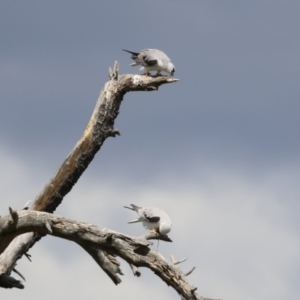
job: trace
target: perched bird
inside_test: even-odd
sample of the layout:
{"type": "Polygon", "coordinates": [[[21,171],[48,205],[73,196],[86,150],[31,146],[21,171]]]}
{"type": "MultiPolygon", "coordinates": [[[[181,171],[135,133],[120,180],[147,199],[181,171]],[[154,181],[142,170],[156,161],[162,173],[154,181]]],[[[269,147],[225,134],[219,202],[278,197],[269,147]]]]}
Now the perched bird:
{"type": "Polygon", "coordinates": [[[151,207],[147,208],[140,207],[133,204],[131,204],[131,207],[123,206],[126,208],[136,211],[139,216],[139,218],[135,220],[128,222],[129,224],[131,223],[142,222],[144,227],[150,230],[153,230],[161,234],[161,235],[165,235],[170,232],[172,224],[172,223],[168,215],[162,210],[158,208],[151,207]]]}
{"type": "Polygon", "coordinates": [[[161,71],[163,71],[173,76],[175,71],[175,68],[168,56],[163,52],[159,50],[155,49],[146,49],[139,52],[134,52],[122,49],[122,50],[132,54],[131,58],[136,62],[131,64],[131,66],[136,66],[140,65],[143,66],[139,69],[144,72],[145,75],[149,75],[151,70],[152,71],[157,71],[157,76],[161,75],[161,71]]]}

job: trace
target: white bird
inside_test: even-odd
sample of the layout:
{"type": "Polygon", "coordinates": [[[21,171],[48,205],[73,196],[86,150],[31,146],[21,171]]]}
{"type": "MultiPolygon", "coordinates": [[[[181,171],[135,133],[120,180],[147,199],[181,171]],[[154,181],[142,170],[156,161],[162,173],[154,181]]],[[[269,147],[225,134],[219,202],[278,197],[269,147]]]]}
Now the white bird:
{"type": "Polygon", "coordinates": [[[153,230],[161,234],[161,235],[165,235],[170,232],[172,224],[172,223],[168,215],[162,210],[158,208],[151,207],[147,208],[140,207],[133,204],[131,204],[132,207],[123,206],[126,208],[136,211],[139,216],[139,218],[135,220],[128,222],[129,224],[131,223],[142,222],[144,227],[150,230],[153,230]]]}
{"type": "Polygon", "coordinates": [[[173,76],[175,71],[175,68],[169,57],[163,52],[159,50],[155,49],[146,49],[139,52],[134,52],[127,50],[122,49],[122,50],[132,54],[131,58],[136,62],[131,64],[131,66],[136,66],[140,65],[143,66],[139,69],[146,75],[150,75],[149,71],[157,71],[157,76],[161,75],[161,71],[163,71],[173,76]]]}

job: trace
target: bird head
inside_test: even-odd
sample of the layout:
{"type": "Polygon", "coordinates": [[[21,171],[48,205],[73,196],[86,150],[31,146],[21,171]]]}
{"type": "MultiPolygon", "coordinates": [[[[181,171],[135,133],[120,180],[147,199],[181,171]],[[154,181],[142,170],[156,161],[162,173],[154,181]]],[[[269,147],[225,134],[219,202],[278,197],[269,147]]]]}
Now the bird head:
{"type": "Polygon", "coordinates": [[[175,67],[170,61],[167,67],[167,70],[170,75],[173,76],[175,72],[175,67]]]}
{"type": "Polygon", "coordinates": [[[165,235],[169,233],[171,229],[171,224],[164,222],[163,221],[160,225],[159,229],[159,233],[162,235],[165,235]]]}
{"type": "Polygon", "coordinates": [[[171,74],[171,76],[174,76],[175,70],[175,68],[173,68],[171,74]]]}

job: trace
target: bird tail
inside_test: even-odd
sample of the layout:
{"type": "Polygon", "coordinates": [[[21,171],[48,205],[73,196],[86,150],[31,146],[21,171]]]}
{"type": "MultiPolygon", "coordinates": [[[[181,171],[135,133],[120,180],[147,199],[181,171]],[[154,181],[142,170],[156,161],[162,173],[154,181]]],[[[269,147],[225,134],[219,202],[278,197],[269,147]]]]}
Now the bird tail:
{"type": "Polygon", "coordinates": [[[140,222],[142,221],[139,219],[135,219],[137,220],[133,220],[127,223],[130,224],[140,222]]]}
{"type": "Polygon", "coordinates": [[[122,49],[122,50],[131,54],[133,55],[131,57],[134,61],[136,59],[139,54],[138,52],[133,52],[128,50],[122,49]]]}
{"type": "Polygon", "coordinates": [[[143,207],[140,207],[133,204],[129,204],[133,207],[129,207],[125,206],[123,207],[131,210],[136,211],[137,211],[143,207]]]}
{"type": "Polygon", "coordinates": [[[130,209],[131,210],[135,210],[131,207],[124,206],[124,208],[130,209]]]}

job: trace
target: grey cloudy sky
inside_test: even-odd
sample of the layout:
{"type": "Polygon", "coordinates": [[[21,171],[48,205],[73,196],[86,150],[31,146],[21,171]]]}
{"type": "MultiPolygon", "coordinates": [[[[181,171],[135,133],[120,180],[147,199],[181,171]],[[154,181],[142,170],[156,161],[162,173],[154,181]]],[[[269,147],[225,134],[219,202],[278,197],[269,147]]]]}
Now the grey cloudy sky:
{"type": "MultiPolygon", "coordinates": [[[[139,73],[139,68],[130,68],[131,59],[121,48],[136,51],[147,48],[158,48],[167,53],[176,67],[175,77],[181,79],[178,83],[164,86],[157,92],[126,93],[115,127],[123,134],[119,137],[107,140],[88,169],[56,212],[60,215],[108,227],[130,235],[140,235],[145,231],[140,225],[126,225],[134,216],[122,207],[131,203],[143,206],[157,206],[166,210],[175,224],[171,232],[172,244],[159,243],[159,251],[166,257],[174,254],[178,259],[188,256],[189,260],[181,267],[186,270],[195,265],[196,269],[190,279],[201,295],[236,300],[297,298],[299,294],[300,264],[299,210],[300,146],[299,132],[300,124],[299,84],[300,62],[300,1],[183,1],[165,0],[139,1],[0,1],[0,34],[1,38],[0,61],[0,167],[1,188],[0,215],[6,214],[8,206],[19,208],[38,194],[79,139],[89,119],[101,89],[108,79],[108,67],[118,60],[121,73],[139,73]]],[[[86,254],[75,245],[47,236],[31,250],[34,262],[20,261],[18,267],[27,280],[25,290],[1,290],[0,294],[13,300],[41,297],[45,300],[66,297],[74,299],[116,299],[128,294],[128,299],[179,299],[175,292],[147,270],[142,270],[142,278],[134,278],[126,263],[122,263],[123,283],[117,288],[86,254]]]]}

